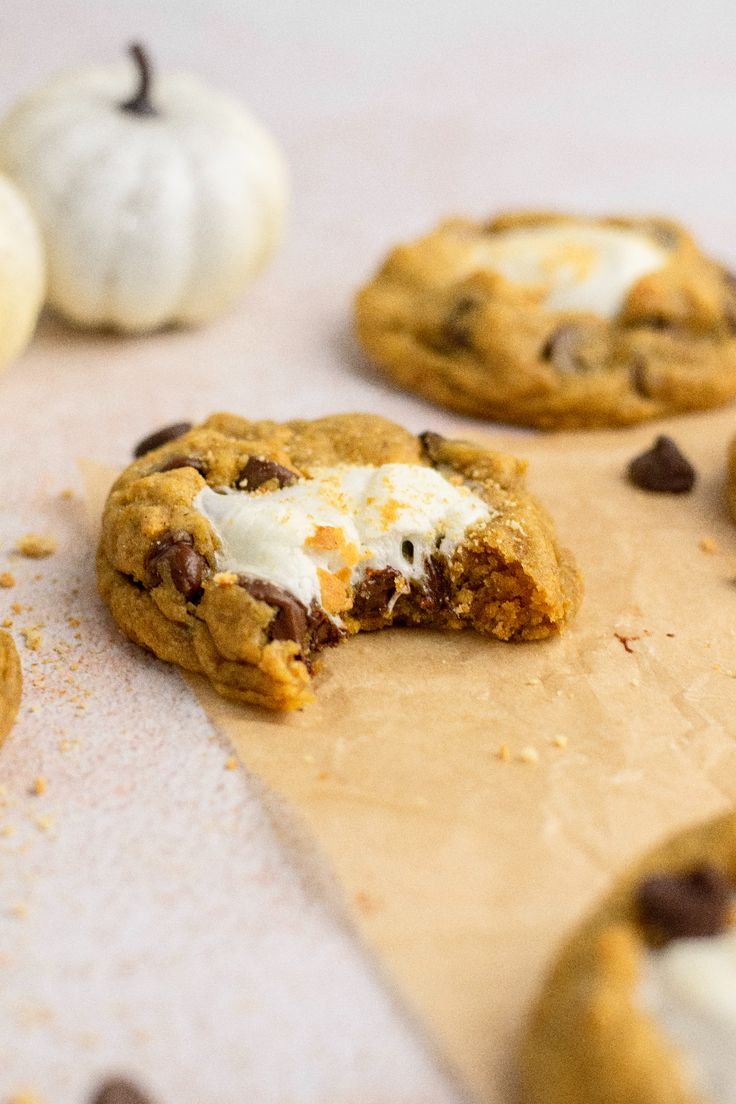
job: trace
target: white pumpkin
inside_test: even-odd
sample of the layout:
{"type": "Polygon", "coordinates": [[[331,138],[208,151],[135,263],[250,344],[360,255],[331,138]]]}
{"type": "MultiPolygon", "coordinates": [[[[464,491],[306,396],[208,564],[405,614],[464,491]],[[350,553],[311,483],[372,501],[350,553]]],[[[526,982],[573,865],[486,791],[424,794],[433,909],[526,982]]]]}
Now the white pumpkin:
{"type": "Polygon", "coordinates": [[[277,145],[240,103],[187,74],[169,74],[152,81],[148,59],[140,45],[130,47],[135,63],[81,69],[58,78],[16,105],[0,124],[0,165],[25,191],[45,236],[49,271],[48,304],[78,324],[134,332],[150,331],[171,324],[199,324],[225,311],[273,253],[281,238],[287,198],[286,169],[277,145]]]}
{"type": "Polygon", "coordinates": [[[45,261],[41,235],[28,204],[10,180],[0,175],[0,368],[5,366],[26,347],[34,331],[44,299],[45,287],[45,261]]]}

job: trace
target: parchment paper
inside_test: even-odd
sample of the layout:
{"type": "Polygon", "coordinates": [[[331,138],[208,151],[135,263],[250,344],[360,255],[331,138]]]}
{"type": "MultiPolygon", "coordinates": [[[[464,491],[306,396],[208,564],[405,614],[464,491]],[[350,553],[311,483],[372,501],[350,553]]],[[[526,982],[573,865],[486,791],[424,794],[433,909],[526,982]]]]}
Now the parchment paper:
{"type": "MultiPolygon", "coordinates": [[[[513,1054],[525,1014],[559,940],[629,859],[669,832],[736,801],[736,532],[726,512],[723,485],[726,442],[736,430],[732,409],[623,432],[489,440],[531,460],[530,483],[554,514],[561,536],[575,551],[586,579],[587,596],[577,622],[559,639],[528,646],[490,642],[473,635],[396,630],[354,638],[327,655],[316,687],[319,700],[302,713],[284,718],[226,702],[197,677],[188,680],[212,719],[230,738],[244,766],[264,780],[300,815],[337,874],[356,927],[478,1100],[504,1104],[514,1098],[513,1054]],[[621,477],[628,461],[660,432],[672,432],[701,474],[690,496],[656,496],[634,489],[621,477]]],[[[110,473],[87,467],[88,497],[99,511],[110,473]]]]}

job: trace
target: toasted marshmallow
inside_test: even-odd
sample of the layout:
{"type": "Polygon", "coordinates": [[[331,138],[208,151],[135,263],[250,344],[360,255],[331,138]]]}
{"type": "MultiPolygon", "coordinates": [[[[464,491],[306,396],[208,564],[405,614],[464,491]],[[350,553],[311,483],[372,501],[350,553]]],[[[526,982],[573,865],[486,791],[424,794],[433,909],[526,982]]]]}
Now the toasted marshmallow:
{"type": "Polygon", "coordinates": [[[217,570],[263,578],[292,593],[308,608],[314,603],[325,606],[325,574],[341,580],[345,586],[357,584],[368,569],[393,568],[408,580],[422,578],[428,558],[435,553],[449,559],[471,525],[494,516],[495,511],[466,487],[453,485],[435,470],[421,465],[396,463],[379,466],[345,465],[313,469],[309,476],[289,486],[261,494],[238,491],[217,492],[205,486],[192,505],[208,519],[221,543],[217,555],[217,570]]]}
{"type": "Polygon", "coordinates": [[[669,251],[647,235],[634,230],[585,222],[562,222],[502,231],[487,235],[475,243],[462,265],[458,278],[463,278],[479,270],[498,272],[511,282],[543,290],[543,304],[552,311],[591,312],[605,319],[614,318],[620,311],[634,284],[643,277],[660,270],[669,260],[669,251]]]}

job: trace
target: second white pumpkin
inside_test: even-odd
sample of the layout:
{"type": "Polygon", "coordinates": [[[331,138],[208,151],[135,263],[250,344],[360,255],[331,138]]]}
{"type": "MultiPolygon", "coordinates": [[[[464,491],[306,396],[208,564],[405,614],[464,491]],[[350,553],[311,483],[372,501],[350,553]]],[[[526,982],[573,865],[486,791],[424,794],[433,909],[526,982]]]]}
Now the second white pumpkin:
{"type": "Polygon", "coordinates": [[[284,158],[271,138],[237,101],[182,73],[157,77],[149,93],[155,114],[129,108],[139,77],[131,62],[113,66],[84,69],[59,78],[18,104],[0,125],[0,166],[22,187],[41,225],[47,248],[50,305],[78,324],[134,332],[151,331],[170,324],[200,324],[225,311],[272,254],[281,238],[287,198],[284,158]]]}

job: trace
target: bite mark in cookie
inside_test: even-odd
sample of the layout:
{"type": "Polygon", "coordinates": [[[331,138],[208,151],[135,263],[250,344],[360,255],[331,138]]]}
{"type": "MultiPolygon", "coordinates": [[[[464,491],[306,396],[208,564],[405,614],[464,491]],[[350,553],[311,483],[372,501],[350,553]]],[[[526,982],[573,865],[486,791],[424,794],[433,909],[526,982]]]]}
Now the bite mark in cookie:
{"type": "Polygon", "coordinates": [[[539,639],[558,631],[576,609],[580,594],[580,579],[568,554],[557,546],[549,521],[524,488],[522,465],[510,458],[427,432],[420,439],[383,419],[366,415],[339,416],[314,422],[254,423],[222,414],[133,464],[113,488],[106,509],[98,558],[99,587],[119,624],[135,641],[191,670],[203,670],[222,693],[277,708],[297,708],[311,697],[309,686],[317,654],[350,633],[397,624],[472,629],[502,639],[539,639]],[[171,464],[172,457],[206,456],[206,465],[171,464]]]}

